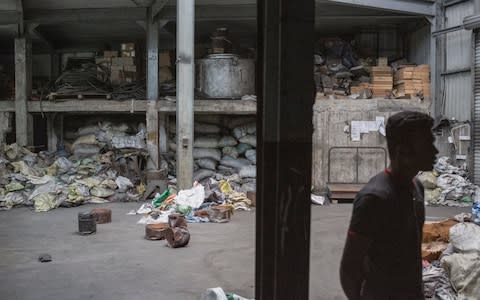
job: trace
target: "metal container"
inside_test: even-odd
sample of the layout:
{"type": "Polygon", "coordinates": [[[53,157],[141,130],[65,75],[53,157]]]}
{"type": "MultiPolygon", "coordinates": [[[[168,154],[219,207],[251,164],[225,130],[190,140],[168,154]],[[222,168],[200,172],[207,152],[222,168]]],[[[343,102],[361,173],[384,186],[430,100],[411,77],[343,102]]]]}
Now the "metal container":
{"type": "Polygon", "coordinates": [[[233,54],[213,54],[204,59],[197,60],[197,88],[200,94],[209,98],[240,98],[245,95],[250,95],[255,93],[255,65],[253,59],[245,59],[233,54]]]}
{"type": "Polygon", "coordinates": [[[78,215],[79,234],[85,235],[95,233],[96,231],[96,224],[95,215],[91,212],[80,212],[78,215]]]}
{"type": "Polygon", "coordinates": [[[97,225],[98,224],[102,224],[111,223],[112,219],[112,213],[110,209],[102,208],[95,208],[91,210],[91,212],[94,216],[97,225]]]}

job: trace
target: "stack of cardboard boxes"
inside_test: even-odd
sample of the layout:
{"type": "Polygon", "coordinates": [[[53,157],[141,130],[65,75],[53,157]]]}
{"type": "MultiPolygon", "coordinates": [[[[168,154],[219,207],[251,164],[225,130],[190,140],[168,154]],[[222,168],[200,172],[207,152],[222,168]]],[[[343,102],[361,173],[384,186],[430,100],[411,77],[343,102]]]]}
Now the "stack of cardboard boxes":
{"type": "Polygon", "coordinates": [[[135,63],[135,45],[132,43],[125,43],[121,45],[121,55],[122,56],[118,57],[118,51],[104,51],[103,56],[96,58],[96,63],[106,67],[110,70],[110,81],[113,86],[118,86],[127,83],[131,83],[137,80],[137,71],[135,63]]]}
{"type": "Polygon", "coordinates": [[[167,82],[172,80],[173,78],[171,67],[172,67],[170,52],[166,51],[162,52],[159,53],[158,63],[159,61],[158,77],[159,83],[162,83],[167,82]]]}
{"type": "Polygon", "coordinates": [[[421,65],[417,66],[408,66],[400,68],[395,74],[395,78],[394,85],[396,91],[397,97],[402,97],[407,96],[407,97],[423,95],[425,97],[430,97],[430,69],[429,65],[421,65]]]}

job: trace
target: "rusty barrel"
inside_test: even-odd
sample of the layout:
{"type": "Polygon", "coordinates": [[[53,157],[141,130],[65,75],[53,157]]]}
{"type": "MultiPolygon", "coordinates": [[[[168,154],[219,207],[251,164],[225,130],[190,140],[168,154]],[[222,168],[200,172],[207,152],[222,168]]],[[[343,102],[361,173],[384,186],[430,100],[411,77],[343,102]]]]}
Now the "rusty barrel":
{"type": "Polygon", "coordinates": [[[161,240],[165,239],[166,232],[169,227],[169,223],[161,223],[157,224],[147,224],[145,227],[145,238],[149,240],[161,240]]]}
{"type": "Polygon", "coordinates": [[[94,214],[90,212],[80,212],[78,215],[78,225],[79,229],[78,230],[79,234],[85,235],[95,233],[96,231],[96,223],[94,214]]]}
{"type": "Polygon", "coordinates": [[[186,246],[189,242],[190,238],[190,235],[188,229],[184,227],[174,227],[172,228],[167,228],[166,231],[165,236],[169,246],[173,248],[177,248],[186,246]]]}
{"type": "Polygon", "coordinates": [[[185,219],[183,214],[175,213],[174,214],[170,214],[168,217],[169,226],[172,228],[179,227],[187,227],[187,223],[185,219]]]}
{"type": "Polygon", "coordinates": [[[102,224],[111,223],[112,219],[112,213],[110,209],[102,208],[94,208],[96,209],[92,209],[91,212],[93,214],[97,224],[102,224]]]}

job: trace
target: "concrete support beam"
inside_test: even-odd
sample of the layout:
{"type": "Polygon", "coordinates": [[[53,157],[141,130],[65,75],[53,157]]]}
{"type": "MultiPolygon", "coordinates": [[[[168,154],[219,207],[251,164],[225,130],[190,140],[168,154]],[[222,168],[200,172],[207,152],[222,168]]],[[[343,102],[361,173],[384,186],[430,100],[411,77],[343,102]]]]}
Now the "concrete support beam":
{"type": "Polygon", "coordinates": [[[120,7],[118,8],[97,8],[75,9],[30,9],[25,12],[24,17],[26,23],[51,24],[69,22],[75,22],[82,23],[100,21],[106,22],[119,21],[128,21],[145,20],[146,14],[146,8],[140,7],[120,7]]]}
{"type": "Polygon", "coordinates": [[[27,104],[31,94],[32,73],[31,70],[32,65],[31,54],[31,42],[25,37],[20,37],[15,39],[15,113],[16,135],[16,143],[22,146],[32,145],[33,139],[33,132],[29,131],[29,123],[31,120],[28,116],[28,111],[27,104]]]}
{"type": "Polygon", "coordinates": [[[192,187],[193,173],[193,150],[194,128],[194,77],[195,73],[194,66],[194,43],[195,21],[195,0],[183,0],[177,2],[177,103],[176,119],[177,135],[177,185],[180,190],[192,187]]]}
{"type": "Polygon", "coordinates": [[[168,115],[165,113],[160,113],[159,116],[158,120],[159,126],[158,132],[159,144],[159,150],[160,154],[164,154],[168,152],[168,136],[167,132],[168,120],[168,115]]]}
{"type": "Polygon", "coordinates": [[[287,0],[267,0],[258,2],[258,34],[257,95],[258,106],[257,121],[257,164],[256,259],[256,288],[255,299],[260,300],[309,299],[310,218],[311,202],[310,198],[312,161],[313,108],[315,93],[311,68],[315,36],[314,31],[314,0],[293,1],[287,0]]]}
{"type": "Polygon", "coordinates": [[[154,20],[157,20],[159,12],[163,9],[168,2],[168,0],[154,0],[153,4],[152,5],[152,16],[154,20]]]}
{"type": "Polygon", "coordinates": [[[381,0],[316,0],[317,4],[328,2],[339,4],[343,4],[351,6],[381,10],[394,12],[401,13],[418,15],[427,16],[434,16],[435,14],[433,5],[432,1],[431,3],[415,0],[387,0],[389,1],[381,0]]]}
{"type": "Polygon", "coordinates": [[[149,159],[147,165],[148,170],[159,170],[158,127],[158,112],[156,103],[158,100],[158,27],[153,18],[152,9],[148,7],[147,12],[147,92],[147,100],[148,100],[146,117],[147,137],[147,149],[149,153],[149,159]]]}

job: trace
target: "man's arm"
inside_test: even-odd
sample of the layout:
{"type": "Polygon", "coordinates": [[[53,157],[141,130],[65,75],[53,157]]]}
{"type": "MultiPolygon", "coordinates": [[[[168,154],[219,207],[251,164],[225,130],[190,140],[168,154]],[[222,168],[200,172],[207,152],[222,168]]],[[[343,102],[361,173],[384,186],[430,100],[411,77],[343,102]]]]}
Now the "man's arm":
{"type": "Polygon", "coordinates": [[[362,286],[365,279],[364,263],[369,249],[376,234],[379,226],[378,221],[378,216],[380,216],[380,199],[370,196],[365,196],[355,200],[349,229],[342,258],[340,269],[340,278],[342,287],[348,299],[353,300],[360,299],[362,286]]]}
{"type": "Polygon", "coordinates": [[[370,239],[359,234],[349,231],[347,238],[341,262],[340,273],[340,278],[342,287],[348,299],[353,300],[360,299],[362,285],[365,279],[364,265],[364,261],[371,243],[370,239]]]}

